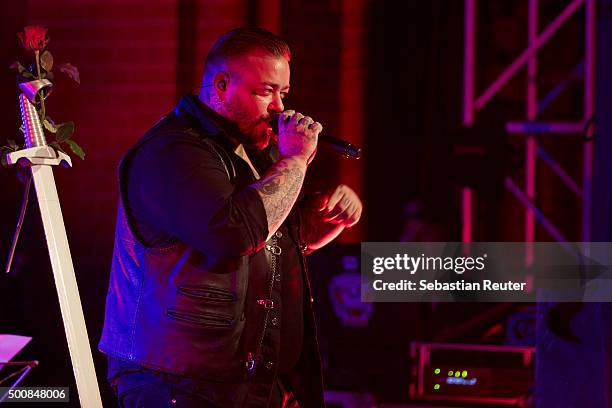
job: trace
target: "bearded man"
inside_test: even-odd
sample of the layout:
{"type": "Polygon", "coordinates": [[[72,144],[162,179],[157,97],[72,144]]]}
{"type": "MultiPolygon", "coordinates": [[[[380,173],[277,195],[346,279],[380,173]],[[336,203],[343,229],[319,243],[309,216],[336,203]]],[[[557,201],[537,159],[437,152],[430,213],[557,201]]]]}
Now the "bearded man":
{"type": "Polygon", "coordinates": [[[344,184],[310,198],[301,194],[305,173],[315,154],[321,124],[297,112],[285,109],[283,101],[290,88],[290,49],[281,38],[257,28],[238,28],[220,36],[206,58],[201,93],[182,97],[175,109],[159,121],[122,159],[119,169],[120,201],[104,328],[99,347],[109,357],[109,379],[123,407],[319,407],[324,405],[320,363],[305,255],[323,246],[359,220],[363,208],[358,196],[344,184]],[[278,133],[273,132],[272,121],[277,121],[278,133]]]}

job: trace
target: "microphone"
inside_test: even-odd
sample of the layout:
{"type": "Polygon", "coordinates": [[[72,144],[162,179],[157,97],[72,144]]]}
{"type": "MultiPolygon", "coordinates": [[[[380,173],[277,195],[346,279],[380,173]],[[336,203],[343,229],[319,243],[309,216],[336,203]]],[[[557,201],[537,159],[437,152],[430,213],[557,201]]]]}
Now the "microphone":
{"type": "MultiPolygon", "coordinates": [[[[362,149],[344,140],[324,134],[320,134],[318,137],[318,146],[324,149],[341,155],[347,158],[359,159],[361,156],[362,149]]],[[[270,121],[270,125],[275,133],[278,134],[278,116],[276,116],[270,121]]]]}

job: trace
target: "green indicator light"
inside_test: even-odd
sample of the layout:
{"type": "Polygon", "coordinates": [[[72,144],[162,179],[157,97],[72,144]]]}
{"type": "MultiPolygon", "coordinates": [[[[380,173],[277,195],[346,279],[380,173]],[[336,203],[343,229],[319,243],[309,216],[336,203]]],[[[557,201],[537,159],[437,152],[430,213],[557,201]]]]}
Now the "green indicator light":
{"type": "Polygon", "coordinates": [[[440,388],[440,384],[435,384],[434,386],[434,390],[439,390],[440,388]]]}
{"type": "Polygon", "coordinates": [[[452,377],[454,373],[453,371],[449,371],[448,374],[449,377],[452,377]]]}
{"type": "Polygon", "coordinates": [[[438,373],[439,375],[441,371],[440,368],[436,368],[434,371],[434,374],[438,375],[438,373]]]}
{"type": "Polygon", "coordinates": [[[467,377],[468,373],[466,370],[464,370],[461,375],[464,379],[465,378],[467,377]]]}
{"type": "Polygon", "coordinates": [[[456,371],[454,376],[458,378],[459,378],[461,374],[460,371],[456,371]]]}

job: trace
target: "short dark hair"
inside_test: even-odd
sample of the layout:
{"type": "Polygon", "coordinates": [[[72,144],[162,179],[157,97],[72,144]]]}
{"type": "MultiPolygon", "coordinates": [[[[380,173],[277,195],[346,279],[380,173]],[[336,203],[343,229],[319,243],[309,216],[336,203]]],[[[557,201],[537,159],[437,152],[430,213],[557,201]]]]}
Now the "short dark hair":
{"type": "Polygon", "coordinates": [[[233,57],[242,56],[250,52],[258,50],[269,54],[276,57],[283,57],[289,60],[291,56],[290,49],[287,43],[278,36],[266,30],[254,27],[242,27],[228,31],[220,36],[213,45],[208,54],[205,61],[205,72],[211,66],[227,60],[233,57]]]}

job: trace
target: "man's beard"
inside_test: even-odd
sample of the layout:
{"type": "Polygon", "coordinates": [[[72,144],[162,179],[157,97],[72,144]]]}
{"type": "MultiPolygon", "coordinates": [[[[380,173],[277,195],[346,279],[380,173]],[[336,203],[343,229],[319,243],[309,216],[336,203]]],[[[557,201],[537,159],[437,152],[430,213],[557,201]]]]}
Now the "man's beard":
{"type": "Polygon", "coordinates": [[[239,141],[249,147],[260,149],[266,148],[271,139],[272,133],[270,129],[270,122],[271,118],[269,115],[263,116],[253,121],[247,121],[244,113],[233,111],[232,120],[237,126],[239,133],[236,137],[239,141]]]}

